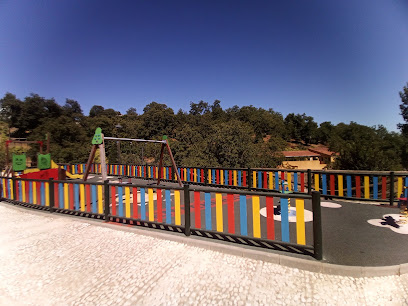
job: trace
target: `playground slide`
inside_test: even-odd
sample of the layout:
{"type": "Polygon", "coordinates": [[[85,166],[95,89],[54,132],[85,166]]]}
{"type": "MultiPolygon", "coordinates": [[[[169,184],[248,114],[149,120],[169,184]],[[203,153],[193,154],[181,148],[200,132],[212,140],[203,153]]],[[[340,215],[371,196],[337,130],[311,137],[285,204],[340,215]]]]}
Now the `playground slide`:
{"type": "MultiPolygon", "coordinates": [[[[83,175],[79,174],[72,174],[68,171],[66,171],[66,176],[72,179],[82,179],[83,177],[83,175]]],[[[27,169],[23,171],[23,174],[36,173],[34,172],[44,171],[37,168],[32,168],[34,169],[27,169]]],[[[51,162],[51,169],[58,169],[59,167],[52,159],[51,162]]]]}

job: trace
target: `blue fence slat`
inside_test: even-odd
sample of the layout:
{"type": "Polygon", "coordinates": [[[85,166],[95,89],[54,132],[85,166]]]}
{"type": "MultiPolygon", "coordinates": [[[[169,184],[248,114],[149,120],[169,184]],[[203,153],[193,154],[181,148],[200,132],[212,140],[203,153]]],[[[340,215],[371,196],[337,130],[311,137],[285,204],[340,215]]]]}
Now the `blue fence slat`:
{"type": "Polygon", "coordinates": [[[327,179],[326,174],[322,174],[322,194],[327,194],[327,179]]]}
{"type": "Polygon", "coordinates": [[[242,183],[241,181],[242,177],[241,179],[242,174],[241,170],[238,170],[237,173],[238,186],[242,186],[242,183]]]}
{"type": "Polygon", "coordinates": [[[96,185],[92,185],[91,187],[92,193],[92,211],[93,213],[97,213],[97,187],[96,185]]]}
{"type": "MultiPolygon", "coordinates": [[[[405,177],[405,185],[403,186],[408,187],[408,177],[405,177]]],[[[407,188],[403,188],[405,189],[404,192],[405,197],[407,197],[408,193],[408,189],[407,188]]]]}
{"type": "Polygon", "coordinates": [[[59,183],[58,194],[59,192],[59,208],[65,208],[64,197],[64,188],[63,183],[59,183]]]}
{"type": "Polygon", "coordinates": [[[45,206],[45,183],[43,182],[41,182],[41,205],[44,206],[45,206]]]}
{"type": "MultiPolygon", "coordinates": [[[[140,188],[140,197],[141,201],[140,206],[141,204],[141,218],[142,220],[146,220],[146,210],[145,193],[145,188],[140,188]]],[[[166,204],[167,206],[167,203],[166,204]]]]}
{"type": "Polygon", "coordinates": [[[33,184],[30,180],[29,185],[29,203],[33,204],[34,203],[33,200],[33,184]]]}
{"type": "Polygon", "coordinates": [[[18,181],[19,198],[19,199],[21,202],[23,198],[22,197],[22,181],[18,181]]]}
{"type": "Polygon", "coordinates": [[[281,198],[281,229],[282,241],[285,242],[290,242],[289,229],[289,224],[288,199],[284,198],[281,198]]]}
{"type": "Polygon", "coordinates": [[[207,230],[212,230],[212,226],[211,209],[211,194],[207,192],[205,194],[205,224],[207,230]]]}
{"type": "Polygon", "coordinates": [[[229,180],[228,174],[228,170],[224,170],[223,173],[224,171],[224,185],[228,185],[229,183],[228,178],[229,180]]]}
{"type": "Polygon", "coordinates": [[[170,190],[165,190],[165,194],[166,208],[166,222],[167,224],[171,224],[171,195],[170,190]]]}
{"type": "Polygon", "coordinates": [[[275,190],[279,190],[279,175],[277,171],[274,173],[275,179],[275,184],[274,188],[275,190]]]}
{"type": "Polygon", "coordinates": [[[119,216],[122,217],[123,217],[123,190],[122,186],[118,186],[118,196],[119,212],[119,216]]]}
{"type": "Polygon", "coordinates": [[[378,199],[378,178],[377,176],[373,176],[373,197],[374,199],[378,199]]]}
{"type": "Polygon", "coordinates": [[[246,195],[240,195],[240,223],[241,235],[247,236],[248,235],[247,224],[247,208],[246,195]]]}
{"type": "Polygon", "coordinates": [[[347,192],[347,197],[352,197],[352,187],[351,176],[349,175],[346,176],[347,192]]]}
{"type": "Polygon", "coordinates": [[[262,172],[260,171],[258,171],[257,175],[258,185],[257,183],[258,188],[262,188],[262,172]]]}
{"type": "Polygon", "coordinates": [[[212,180],[212,184],[215,184],[216,182],[216,174],[215,169],[212,169],[211,172],[212,176],[211,174],[212,180]]]}
{"type": "Polygon", "coordinates": [[[78,184],[74,184],[74,204],[75,210],[78,210],[79,212],[79,186],[78,184]]]}
{"type": "Polygon", "coordinates": [[[294,180],[293,191],[297,192],[298,190],[298,174],[299,173],[295,172],[293,178],[294,176],[294,180]]]}

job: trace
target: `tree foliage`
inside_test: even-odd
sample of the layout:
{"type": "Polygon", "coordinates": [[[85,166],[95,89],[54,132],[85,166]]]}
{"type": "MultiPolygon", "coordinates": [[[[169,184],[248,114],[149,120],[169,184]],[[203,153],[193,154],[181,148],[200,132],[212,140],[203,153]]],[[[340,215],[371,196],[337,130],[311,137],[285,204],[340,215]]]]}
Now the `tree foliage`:
{"type": "MultiPolygon", "coordinates": [[[[305,148],[312,144],[327,144],[331,150],[341,153],[332,167],[337,169],[362,170],[400,170],[408,167],[408,83],[400,94],[402,101],[400,108],[405,123],[399,125],[402,134],[387,131],[383,126],[369,127],[355,123],[334,125],[330,122],[316,123],[313,117],[302,114],[290,113],[285,117],[271,108],[267,109],[259,108],[252,105],[223,109],[219,100],[210,103],[205,101],[191,102],[188,112],[181,109],[176,112],[165,104],[152,102],[145,106],[142,113],[138,114],[134,107],[130,107],[124,115],[111,108],[106,109],[100,105],[93,105],[88,116],[84,115],[80,104],[77,100],[67,99],[62,107],[53,98],[47,99],[36,94],[32,94],[20,101],[13,93],[6,93],[0,101],[0,151],[4,146],[1,142],[6,139],[9,127],[13,137],[22,137],[32,140],[43,140],[48,131],[51,135],[51,152],[55,162],[86,162],[91,146],[91,140],[96,128],[101,127],[105,136],[153,139],[162,139],[162,135],[167,135],[176,161],[179,165],[192,166],[254,167],[275,167],[282,163],[283,157],[280,152],[288,149],[288,142],[292,141],[305,148]]],[[[107,156],[110,162],[126,162],[130,163],[157,162],[160,151],[157,146],[150,144],[121,144],[119,157],[116,142],[106,141],[107,156]]],[[[34,146],[28,154],[34,159],[39,150],[34,146]]]]}

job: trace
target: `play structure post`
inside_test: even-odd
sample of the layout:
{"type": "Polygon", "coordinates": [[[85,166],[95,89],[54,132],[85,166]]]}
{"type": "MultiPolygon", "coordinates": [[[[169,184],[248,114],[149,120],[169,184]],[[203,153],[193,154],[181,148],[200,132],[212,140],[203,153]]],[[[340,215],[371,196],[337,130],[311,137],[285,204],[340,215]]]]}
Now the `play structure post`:
{"type": "Polygon", "coordinates": [[[109,192],[109,185],[108,187],[109,180],[105,180],[104,183],[104,210],[105,222],[109,222],[110,206],[109,197],[110,199],[109,192]]]}
{"type": "Polygon", "coordinates": [[[191,234],[191,228],[190,209],[190,194],[189,185],[187,184],[185,185],[184,186],[184,197],[185,215],[185,232],[184,232],[186,236],[190,236],[191,234]]]}
{"type": "Polygon", "coordinates": [[[313,235],[314,253],[314,257],[318,260],[322,260],[323,256],[322,235],[321,211],[321,207],[320,192],[316,191],[312,191],[312,197],[313,219],[313,235]]]}
{"type": "Polygon", "coordinates": [[[53,178],[50,178],[49,181],[49,205],[50,213],[53,213],[54,211],[54,210],[55,202],[54,204],[55,198],[54,199],[55,195],[54,186],[53,178]]]}

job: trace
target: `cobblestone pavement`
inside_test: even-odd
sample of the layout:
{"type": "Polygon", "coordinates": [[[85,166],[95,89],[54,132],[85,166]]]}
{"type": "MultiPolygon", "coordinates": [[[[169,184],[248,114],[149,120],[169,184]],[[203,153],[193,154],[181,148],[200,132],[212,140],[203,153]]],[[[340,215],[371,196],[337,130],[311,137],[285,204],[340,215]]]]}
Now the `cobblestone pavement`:
{"type": "Polygon", "coordinates": [[[87,222],[87,220],[46,213],[34,213],[29,210],[17,209],[1,202],[0,207],[0,304],[5,305],[31,304],[36,305],[149,305],[164,304],[168,305],[183,304],[242,304],[331,305],[356,304],[361,305],[408,305],[408,275],[366,278],[343,277],[309,272],[251,259],[244,258],[143,235],[132,231],[123,231],[119,225],[117,230],[87,222]]]}

